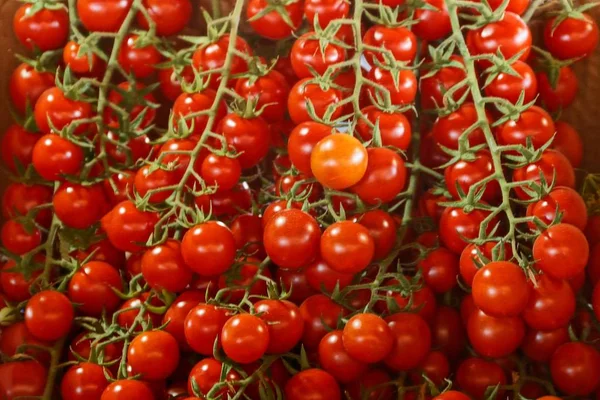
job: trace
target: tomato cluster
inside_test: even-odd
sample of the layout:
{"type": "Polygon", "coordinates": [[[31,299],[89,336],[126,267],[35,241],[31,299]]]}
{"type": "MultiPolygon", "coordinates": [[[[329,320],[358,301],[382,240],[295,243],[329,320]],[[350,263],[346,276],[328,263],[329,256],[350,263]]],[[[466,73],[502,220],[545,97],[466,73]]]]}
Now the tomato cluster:
{"type": "Polygon", "coordinates": [[[24,59],[8,80],[16,119],[2,138],[1,159],[15,179],[2,195],[0,294],[0,397],[9,400],[26,397],[98,400],[227,399],[351,400],[424,399],[446,400],[600,398],[600,282],[600,218],[596,213],[597,189],[577,193],[575,171],[582,163],[583,145],[577,131],[559,116],[575,100],[579,85],[571,64],[594,53],[599,37],[596,21],[568,1],[544,22],[541,48],[535,47],[527,20],[539,3],[530,1],[266,0],[215,2],[203,36],[190,24],[195,5],[191,0],[78,0],[62,2],[30,0],[19,7],[14,17],[14,34],[34,58],[24,59]]]}

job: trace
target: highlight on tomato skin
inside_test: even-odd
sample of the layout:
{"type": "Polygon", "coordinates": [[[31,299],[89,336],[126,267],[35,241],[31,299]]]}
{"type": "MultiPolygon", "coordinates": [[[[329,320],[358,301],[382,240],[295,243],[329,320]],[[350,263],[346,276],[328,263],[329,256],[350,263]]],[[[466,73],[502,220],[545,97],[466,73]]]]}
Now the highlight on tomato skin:
{"type": "Polygon", "coordinates": [[[0,259],[0,397],[81,400],[244,400],[396,400],[586,399],[600,396],[600,283],[600,177],[582,170],[589,167],[591,131],[568,108],[584,103],[596,78],[580,76],[597,58],[598,20],[590,5],[567,0],[541,5],[539,1],[406,0],[102,0],[31,0],[13,7],[11,27],[20,46],[17,66],[5,76],[11,112],[0,142],[0,164],[10,183],[1,192],[0,259]]]}

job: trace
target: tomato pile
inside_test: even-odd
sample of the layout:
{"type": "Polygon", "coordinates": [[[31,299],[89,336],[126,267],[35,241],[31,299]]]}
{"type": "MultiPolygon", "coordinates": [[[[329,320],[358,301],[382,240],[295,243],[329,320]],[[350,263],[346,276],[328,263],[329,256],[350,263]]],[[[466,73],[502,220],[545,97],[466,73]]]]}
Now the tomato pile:
{"type": "Polygon", "coordinates": [[[1,160],[14,179],[2,196],[0,295],[0,397],[78,400],[246,399],[335,400],[435,399],[439,400],[600,398],[600,237],[599,178],[587,174],[581,195],[577,190],[575,169],[582,163],[583,148],[579,133],[560,116],[575,99],[579,85],[571,65],[594,52],[599,38],[597,23],[586,13],[591,5],[577,6],[565,0],[551,13],[535,13],[540,1],[516,0],[263,0],[212,2],[212,11],[202,11],[205,24],[201,34],[191,19],[198,5],[188,0],[27,0],[14,15],[14,33],[29,53],[8,79],[15,120],[1,140],[1,160]],[[530,18],[545,19],[540,46],[533,45],[530,18]]]}

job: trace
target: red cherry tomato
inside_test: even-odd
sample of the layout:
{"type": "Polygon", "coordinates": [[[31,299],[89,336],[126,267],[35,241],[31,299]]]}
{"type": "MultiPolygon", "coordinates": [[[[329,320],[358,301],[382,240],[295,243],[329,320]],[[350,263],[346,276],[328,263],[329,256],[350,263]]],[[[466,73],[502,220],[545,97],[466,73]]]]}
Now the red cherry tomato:
{"type": "Polygon", "coordinates": [[[38,49],[42,51],[54,50],[63,46],[67,42],[69,31],[69,21],[68,14],[65,8],[59,8],[53,9],[47,8],[43,8],[34,12],[32,4],[24,4],[16,10],[13,20],[13,29],[20,42],[30,50],[34,49],[38,49]]]}
{"type": "Polygon", "coordinates": [[[568,17],[560,21],[556,26],[556,17],[549,19],[546,23],[544,29],[544,43],[551,54],[555,57],[562,60],[586,57],[594,51],[599,41],[599,32],[597,24],[590,15],[583,14],[583,18],[568,17]]]}

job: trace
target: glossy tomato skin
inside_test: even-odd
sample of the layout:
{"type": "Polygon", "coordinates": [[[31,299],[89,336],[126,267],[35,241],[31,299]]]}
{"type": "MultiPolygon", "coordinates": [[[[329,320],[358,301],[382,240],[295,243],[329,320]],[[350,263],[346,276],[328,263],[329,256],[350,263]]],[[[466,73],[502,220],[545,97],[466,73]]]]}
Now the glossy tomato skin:
{"type": "Polygon", "coordinates": [[[4,223],[0,231],[1,243],[7,251],[16,255],[22,255],[31,251],[41,244],[42,239],[40,230],[36,227],[27,228],[21,223],[15,220],[9,220],[4,223]]]}
{"type": "Polygon", "coordinates": [[[118,61],[125,71],[134,75],[136,78],[141,79],[149,77],[154,73],[156,64],[160,63],[162,56],[153,45],[147,45],[143,47],[139,47],[137,42],[140,38],[136,35],[128,35],[124,40],[118,55],[118,61]]]}
{"type": "Polygon", "coordinates": [[[394,339],[394,346],[392,350],[384,360],[385,365],[397,371],[406,371],[414,368],[421,364],[431,349],[431,331],[425,320],[417,314],[407,313],[399,313],[390,316],[385,319],[392,332],[394,339]]]}
{"type": "MultiPolygon", "coordinates": [[[[432,128],[432,133],[434,138],[437,143],[443,146],[454,150],[458,150],[458,141],[462,134],[475,123],[478,119],[474,104],[469,102],[465,102],[454,112],[446,116],[437,119],[432,128]]],[[[468,135],[468,142],[471,147],[486,143],[484,134],[481,129],[474,129],[468,135]]],[[[486,114],[490,123],[492,115],[486,114]]]]}
{"type": "MultiPolygon", "coordinates": [[[[69,99],[63,91],[57,87],[53,87],[43,92],[35,103],[34,114],[36,125],[41,132],[47,134],[51,133],[52,129],[48,121],[51,121],[52,125],[59,131],[78,120],[91,118],[93,115],[91,104],[83,101],[69,99]]],[[[83,134],[88,128],[89,124],[79,124],[74,131],[75,134],[83,134]]]]}
{"type": "Polygon", "coordinates": [[[547,275],[540,275],[537,280],[537,286],[532,285],[529,302],[523,313],[523,317],[527,325],[534,329],[546,331],[555,330],[568,325],[575,313],[576,301],[573,291],[566,281],[553,279],[547,275]]]}
{"type": "MultiPolygon", "coordinates": [[[[390,289],[385,292],[385,296],[392,298],[400,310],[401,309],[408,308],[409,304],[411,305],[410,310],[416,313],[429,322],[434,318],[437,306],[435,294],[428,286],[424,285],[422,281],[416,282],[417,288],[411,288],[410,293],[404,293],[390,289]]],[[[377,307],[380,312],[386,311],[390,313],[394,311],[384,302],[380,302],[377,307]]],[[[384,281],[384,286],[401,286],[400,282],[394,278],[384,281]]],[[[410,279],[410,277],[405,278],[410,279]]]]}
{"type": "Polygon", "coordinates": [[[224,325],[229,319],[230,315],[227,310],[208,304],[200,303],[189,311],[184,322],[184,332],[185,338],[188,344],[195,352],[208,356],[213,354],[213,348],[215,341],[221,334],[222,329],[224,325]]]}
{"type": "MultiPolygon", "coordinates": [[[[208,393],[213,387],[213,386],[221,381],[222,363],[213,358],[205,358],[196,364],[192,369],[189,375],[188,382],[188,394],[192,395],[193,393],[192,380],[195,380],[201,393],[208,393]]],[[[235,395],[235,389],[226,387],[216,393],[215,399],[226,400],[228,395],[235,395]]],[[[233,369],[226,375],[225,380],[229,382],[234,382],[241,378],[233,369]]]]}
{"type": "Polygon", "coordinates": [[[339,400],[342,398],[340,388],[334,377],[330,374],[320,369],[313,368],[302,371],[291,378],[287,383],[284,390],[286,399],[291,400],[302,400],[309,398],[316,400],[339,400]]]}
{"type": "Polygon", "coordinates": [[[259,77],[255,80],[251,80],[247,78],[242,78],[237,81],[235,91],[246,99],[254,99],[256,102],[256,109],[264,108],[260,116],[266,121],[270,123],[279,122],[284,119],[290,87],[286,78],[283,74],[276,70],[272,70],[264,76],[259,77]]]}
{"type": "MultiPolygon", "coordinates": [[[[418,84],[414,73],[410,70],[403,69],[397,73],[398,77],[396,82],[393,73],[380,67],[373,67],[367,74],[368,79],[386,88],[389,93],[389,99],[392,105],[401,106],[411,104],[415,100],[418,84]]],[[[386,98],[386,94],[380,90],[369,86],[367,90],[368,95],[374,99],[379,97],[386,98]]]]}
{"type": "Polygon", "coordinates": [[[56,191],[53,198],[53,205],[56,216],[67,226],[78,229],[85,229],[98,222],[101,218],[108,210],[108,203],[106,199],[103,187],[100,185],[84,186],[68,182],[63,182],[56,191]]]}
{"type": "Polygon", "coordinates": [[[13,29],[16,36],[22,44],[30,50],[37,49],[44,51],[57,49],[63,46],[67,42],[69,31],[69,24],[68,13],[64,8],[52,9],[44,8],[33,13],[32,8],[32,4],[25,4],[17,9],[13,19],[13,29]]]}
{"type": "Polygon", "coordinates": [[[600,368],[600,355],[594,347],[580,342],[570,342],[562,345],[556,350],[552,356],[550,363],[550,370],[553,381],[558,388],[566,394],[583,396],[591,394],[600,384],[600,376],[591,372],[596,371],[600,368]]]}
{"type": "Polygon", "coordinates": [[[142,378],[152,381],[162,380],[168,378],[175,370],[179,362],[179,347],[175,338],[170,334],[164,331],[157,330],[144,332],[134,338],[129,347],[127,361],[133,375],[141,374],[142,378]]]}
{"type": "Polygon", "coordinates": [[[516,350],[521,343],[525,335],[525,327],[523,321],[520,317],[492,317],[479,310],[475,310],[468,319],[467,331],[471,344],[477,353],[483,356],[493,358],[499,358],[507,356],[516,350]]]}
{"type": "Polygon", "coordinates": [[[144,382],[136,380],[118,380],[109,384],[102,393],[100,400],[130,400],[135,398],[137,400],[154,400],[154,396],[148,384],[144,382]]]}
{"type": "Polygon", "coordinates": [[[90,31],[109,32],[117,32],[125,19],[133,1],[131,0],[77,0],[77,12],[80,19],[85,28],[90,31]]]}
{"type": "MultiPolygon", "coordinates": [[[[207,115],[200,115],[193,118],[187,118],[189,114],[210,110],[215,99],[215,92],[209,88],[201,92],[189,94],[184,92],[176,98],[173,105],[174,125],[173,127],[177,132],[179,124],[181,124],[180,120],[184,120],[184,126],[187,126],[191,133],[192,137],[200,137],[206,128],[209,119],[207,115]]],[[[218,106],[214,122],[215,127],[226,115],[227,109],[225,103],[221,101],[218,106]]]]}
{"type": "Polygon", "coordinates": [[[30,286],[41,273],[40,270],[32,272],[30,276],[26,279],[25,275],[16,271],[10,271],[16,268],[16,263],[12,260],[8,260],[2,267],[0,271],[0,284],[4,297],[9,301],[20,302],[29,299],[31,295],[29,291],[30,286]]]}
{"type": "Polygon", "coordinates": [[[332,134],[332,129],[330,126],[313,121],[306,121],[296,126],[289,135],[287,146],[289,158],[292,164],[302,173],[309,177],[313,175],[311,168],[311,155],[316,145],[323,139],[332,134]]]}
{"type": "MultiPolygon", "coordinates": [[[[453,65],[444,66],[435,71],[431,76],[421,77],[419,84],[421,92],[421,106],[425,109],[435,109],[437,105],[439,107],[444,106],[444,95],[448,90],[464,80],[466,76],[464,69],[453,65]]],[[[466,86],[456,90],[451,96],[454,101],[458,101],[466,93],[466,86]]],[[[449,61],[456,63],[464,64],[463,58],[457,55],[451,55],[449,61]]],[[[425,75],[430,72],[425,69],[425,75]]],[[[424,68],[429,68],[426,63],[424,68]]]]}
{"type": "Polygon", "coordinates": [[[288,209],[280,211],[276,214],[268,221],[264,232],[263,241],[265,248],[267,254],[275,264],[282,268],[298,269],[306,265],[316,258],[318,254],[321,232],[318,224],[312,216],[302,211],[295,209],[288,209]]]}
{"type": "Polygon", "coordinates": [[[556,18],[552,18],[547,21],[544,28],[544,43],[549,52],[555,57],[562,60],[585,57],[592,53],[598,44],[599,38],[599,31],[596,22],[588,14],[583,14],[583,19],[568,17],[556,25],[556,18]]]}
{"type": "MultiPolygon", "coordinates": [[[[169,36],[177,34],[185,28],[191,18],[193,10],[191,0],[178,0],[166,2],[162,2],[159,0],[144,0],[143,4],[146,8],[151,20],[155,23],[156,34],[160,36],[169,36]]],[[[149,23],[145,16],[141,12],[137,14],[138,24],[145,29],[149,29],[149,23]]]]}
{"type": "Polygon", "coordinates": [[[244,250],[246,254],[253,256],[260,260],[264,259],[266,255],[263,244],[263,237],[264,231],[263,226],[262,217],[250,214],[242,214],[234,219],[231,224],[230,227],[238,250],[244,250]]]}
{"type": "Polygon", "coordinates": [[[106,66],[103,60],[102,60],[94,53],[90,56],[84,53],[80,54],[81,47],[77,42],[70,40],[65,46],[63,52],[63,61],[71,70],[73,72],[82,76],[91,76],[102,75],[106,66]]]}
{"type": "Polygon", "coordinates": [[[569,279],[574,277],[584,269],[587,263],[589,256],[589,245],[582,231],[571,224],[561,223],[550,227],[535,240],[533,247],[533,255],[537,262],[537,267],[545,273],[557,279],[569,279]]]}
{"type": "MultiPolygon", "coordinates": [[[[141,130],[150,126],[154,121],[156,114],[156,109],[149,105],[158,104],[154,96],[144,84],[137,82],[133,86],[128,82],[123,82],[118,84],[116,89],[111,90],[108,95],[109,102],[126,110],[129,115],[129,121],[133,122],[139,119],[140,114],[144,114],[136,128],[141,130]],[[123,93],[128,93],[131,97],[128,101],[125,100],[123,93]]],[[[110,127],[119,128],[121,122],[117,113],[110,107],[104,109],[103,118],[104,122],[110,127]]],[[[136,140],[140,140],[140,136],[128,140],[131,142],[136,140]]],[[[134,153],[133,148],[130,152],[134,153]]]]}
{"type": "Polygon", "coordinates": [[[418,21],[412,28],[413,32],[420,38],[426,41],[435,41],[446,37],[451,31],[451,24],[447,8],[445,2],[442,0],[426,0],[426,3],[435,9],[418,8],[415,12],[415,17],[418,21]]]}
{"type": "Polygon", "coordinates": [[[304,322],[304,329],[302,342],[305,347],[310,350],[315,350],[318,346],[322,338],[326,335],[328,331],[335,328],[338,320],[343,314],[343,308],[339,305],[335,303],[326,296],[321,294],[316,294],[307,298],[300,306],[300,313],[304,322]]]}
{"type": "MultiPolygon", "coordinates": [[[[52,190],[50,187],[41,185],[28,185],[20,183],[11,183],[6,187],[2,197],[2,216],[7,219],[25,215],[32,209],[41,205],[50,203],[52,200],[52,190]]],[[[40,210],[35,217],[35,221],[41,225],[46,226],[50,223],[51,217],[50,210],[40,210]]]]}
{"type": "MultiPolygon", "coordinates": [[[[493,387],[497,385],[505,385],[507,381],[506,375],[501,366],[493,362],[473,357],[465,360],[458,366],[456,380],[459,387],[474,398],[483,400],[485,397],[485,393],[489,386],[493,387]]],[[[499,389],[498,394],[501,397],[505,391],[499,389]]]]}
{"type": "Polygon", "coordinates": [[[425,284],[437,293],[446,293],[456,286],[457,282],[457,277],[459,270],[459,259],[457,255],[444,247],[440,247],[430,252],[419,262],[418,267],[422,271],[425,284]]]}
{"type": "Polygon", "coordinates": [[[32,357],[44,365],[48,365],[49,359],[49,353],[45,351],[31,347],[23,350],[22,346],[31,345],[47,346],[49,343],[35,338],[28,330],[24,322],[18,322],[4,328],[3,329],[3,333],[0,339],[0,350],[6,357],[12,357],[20,353],[32,357]]]}
{"type": "Polygon", "coordinates": [[[192,271],[185,263],[181,255],[181,244],[175,240],[167,240],[166,242],[146,251],[141,262],[142,273],[146,282],[155,290],[166,290],[172,292],[181,292],[192,282],[192,271]]]}
{"type": "Polygon", "coordinates": [[[302,270],[300,270],[306,280],[309,287],[316,291],[324,291],[328,293],[332,293],[336,285],[339,285],[339,289],[343,289],[352,283],[354,279],[354,274],[349,274],[341,273],[331,268],[326,262],[321,259],[318,259],[311,263],[302,270]]]}
{"type": "Polygon", "coordinates": [[[529,286],[524,272],[518,265],[510,262],[502,261],[496,261],[486,265],[477,272],[472,283],[472,293],[474,302],[477,307],[490,316],[499,317],[517,316],[526,308],[529,298],[529,286]]]}
{"type": "Polygon", "coordinates": [[[499,97],[507,100],[515,105],[524,90],[524,95],[523,104],[527,104],[535,99],[538,93],[538,84],[536,76],[532,68],[525,62],[517,60],[510,66],[519,76],[511,75],[507,73],[501,73],[497,75],[485,89],[485,95],[492,97],[499,97]]]}
{"type": "Polygon", "coordinates": [[[69,368],[62,379],[61,386],[61,391],[62,399],[67,400],[93,400],[100,399],[104,390],[109,383],[104,374],[104,368],[99,365],[87,362],[83,362],[69,368]]]}
{"type": "MultiPolygon", "coordinates": [[[[500,51],[506,60],[522,52],[519,58],[522,62],[526,60],[531,50],[532,38],[529,28],[519,15],[512,12],[506,12],[500,21],[493,22],[479,29],[469,31],[467,37],[467,44],[472,55],[489,54],[493,54],[500,49],[500,51]]],[[[482,61],[481,64],[486,67],[491,65],[489,61],[482,61]]]]}
{"type": "MultiPolygon", "coordinates": [[[[554,181],[554,186],[566,186],[571,188],[575,188],[575,173],[568,159],[561,153],[555,150],[550,149],[543,152],[541,159],[536,162],[531,163],[513,170],[513,182],[518,181],[532,180],[537,183],[541,182],[540,173],[544,176],[547,185],[554,181]]],[[[530,196],[522,188],[518,187],[515,190],[518,197],[523,200],[529,200],[530,196]]]]}
{"type": "Polygon", "coordinates": [[[350,135],[338,133],[326,136],[317,143],[312,150],[310,161],[310,165],[312,173],[315,177],[323,186],[337,190],[345,189],[359,182],[366,172],[368,163],[368,152],[359,140],[350,135]]]}
{"type": "Polygon", "coordinates": [[[186,340],[185,333],[185,320],[190,311],[200,304],[202,302],[206,301],[206,291],[196,290],[187,290],[178,296],[169,307],[163,316],[162,323],[163,325],[167,324],[164,330],[172,335],[176,339],[181,350],[191,350],[186,340]]]}
{"type": "MultiPolygon", "coordinates": [[[[250,118],[244,118],[234,113],[230,113],[222,119],[217,128],[217,133],[222,133],[226,140],[228,145],[234,149],[239,155],[237,159],[243,169],[251,168],[259,163],[267,155],[270,143],[269,128],[268,124],[262,117],[250,118]]],[[[261,96],[266,96],[263,91],[261,96]]]]}
{"type": "Polygon", "coordinates": [[[261,300],[255,304],[255,312],[260,315],[261,320],[266,321],[270,339],[266,352],[270,354],[283,354],[290,351],[298,344],[302,337],[304,329],[304,322],[301,317],[299,308],[294,304],[286,300],[261,300]]]}
{"type": "Polygon", "coordinates": [[[572,68],[568,66],[565,66],[560,68],[556,82],[555,81],[556,86],[554,88],[547,73],[540,72],[536,75],[537,77],[539,93],[539,101],[546,106],[547,109],[552,112],[567,108],[575,99],[579,87],[578,80],[572,68]]]}
{"type": "Polygon", "coordinates": [[[521,346],[522,351],[526,356],[535,361],[546,363],[550,361],[552,355],[559,346],[569,341],[569,335],[567,327],[563,327],[555,330],[546,331],[531,329],[528,330],[521,346]]]}
{"type": "Polygon", "coordinates": [[[457,359],[464,350],[464,345],[466,341],[464,328],[458,311],[447,306],[440,306],[437,310],[431,325],[432,337],[432,347],[438,349],[445,354],[452,360],[457,359]]]}
{"type": "Polygon", "coordinates": [[[394,345],[394,336],[386,321],[374,314],[363,313],[365,314],[357,314],[348,321],[342,332],[343,347],[350,357],[361,362],[371,364],[381,361],[391,352],[394,345]]]}
{"type": "Polygon", "coordinates": [[[172,190],[161,190],[155,193],[149,194],[150,190],[155,190],[179,184],[175,171],[168,171],[164,169],[157,169],[153,170],[149,165],[145,165],[136,172],[133,182],[133,186],[138,195],[143,198],[147,198],[150,203],[160,203],[165,201],[170,197],[173,192],[172,190]]]}
{"type": "Polygon", "coordinates": [[[583,144],[582,139],[578,132],[570,125],[562,121],[555,122],[556,132],[554,140],[551,147],[562,153],[569,161],[574,169],[580,166],[583,159],[583,144]]]}
{"type": "Polygon", "coordinates": [[[229,269],[234,260],[236,247],[233,235],[227,227],[217,222],[210,221],[205,223],[197,225],[191,229],[184,235],[181,246],[181,251],[183,259],[190,269],[203,276],[215,276],[221,274],[229,269]]]}
{"type": "MultiPolygon", "coordinates": [[[[445,209],[440,220],[440,237],[443,244],[450,250],[459,255],[468,244],[463,238],[468,239],[474,239],[478,237],[480,229],[480,225],[485,219],[489,212],[481,210],[475,210],[470,213],[466,213],[461,209],[449,207],[445,209]]],[[[487,232],[490,233],[497,223],[495,218],[488,224],[487,232]]]]}
{"type": "Polygon", "coordinates": [[[101,317],[103,310],[110,314],[118,308],[122,300],[112,290],[122,291],[122,284],[119,272],[112,266],[106,262],[98,261],[89,261],[83,265],[73,276],[69,282],[68,291],[69,299],[79,305],[77,309],[86,315],[97,317],[101,317]]]}
{"type": "Polygon", "coordinates": [[[317,84],[309,82],[312,78],[305,78],[298,81],[291,89],[287,104],[288,111],[293,122],[297,124],[312,120],[308,111],[308,102],[312,103],[315,113],[318,118],[324,118],[328,110],[332,110],[330,119],[334,120],[338,118],[342,115],[342,108],[337,106],[337,103],[341,102],[343,97],[341,91],[332,87],[324,90],[317,84]]]}
{"type": "Polygon", "coordinates": [[[526,146],[529,139],[535,149],[540,148],[552,139],[556,130],[551,116],[543,109],[537,106],[532,106],[521,114],[518,119],[514,121],[510,120],[496,128],[496,136],[501,144],[508,145],[513,145],[518,144],[526,146]]]}
{"type": "Polygon", "coordinates": [[[246,15],[253,30],[260,35],[272,40],[278,40],[286,38],[292,34],[301,25],[303,18],[303,5],[301,1],[288,3],[285,7],[286,11],[293,26],[291,26],[282,18],[281,14],[276,11],[272,11],[262,16],[255,18],[270,4],[265,0],[250,0],[247,6],[246,15]]]}
{"type": "Polygon", "coordinates": [[[350,189],[359,196],[365,203],[370,205],[391,202],[403,190],[407,180],[407,171],[404,161],[398,153],[388,148],[377,147],[367,149],[368,163],[364,174],[359,182],[358,182],[350,189]]]}
{"type": "Polygon", "coordinates": [[[338,382],[345,383],[350,383],[366,372],[368,368],[368,364],[357,360],[350,356],[343,344],[342,335],[342,330],[334,330],[325,335],[320,342],[318,349],[318,354],[321,366],[324,370],[332,375],[338,382]]]}
{"type": "MultiPolygon", "coordinates": [[[[375,25],[367,30],[363,37],[363,41],[366,45],[377,48],[388,50],[396,61],[400,61],[410,63],[415,59],[417,48],[415,35],[409,30],[403,27],[388,27],[381,25],[375,25]]],[[[375,66],[374,60],[376,59],[382,64],[386,63],[387,58],[383,52],[378,52],[367,50],[363,53],[370,66],[375,66]]]]}
{"type": "MultiPolygon", "coordinates": [[[[230,40],[230,34],[225,34],[217,39],[216,41],[205,46],[201,46],[194,52],[192,60],[193,67],[199,71],[212,71],[220,68],[224,65],[230,40]]],[[[233,59],[230,66],[230,74],[233,75],[246,72],[248,68],[247,62],[243,58],[236,55],[233,59]]],[[[238,36],[235,40],[235,47],[238,51],[246,54],[252,57],[252,50],[246,41],[242,37],[238,36]]],[[[215,90],[219,87],[221,78],[218,74],[212,73],[207,75],[209,82],[209,87],[215,90]]],[[[234,80],[230,80],[230,84],[235,83],[234,80]]]]}
{"type": "Polygon", "coordinates": [[[443,393],[433,398],[433,400],[470,400],[470,397],[463,393],[457,391],[451,390],[449,391],[443,392],[443,393]]]}
{"type": "Polygon", "coordinates": [[[18,398],[39,397],[43,395],[46,383],[47,373],[46,368],[36,361],[13,361],[0,365],[0,395],[5,399],[10,400],[18,398]]]}
{"type": "Polygon", "coordinates": [[[323,233],[320,240],[320,252],[323,259],[330,267],[338,272],[346,274],[355,274],[365,269],[373,259],[375,246],[367,228],[357,223],[349,221],[340,221],[329,226],[323,233]]]}
{"type": "Polygon", "coordinates": [[[145,244],[152,232],[159,218],[157,213],[138,210],[133,202],[127,200],[118,204],[108,213],[102,218],[101,223],[103,229],[107,234],[108,238],[113,246],[122,251],[135,252],[142,249],[141,245],[145,244]]]}
{"type": "Polygon", "coordinates": [[[322,48],[319,40],[315,36],[315,32],[308,32],[296,39],[291,50],[290,57],[292,67],[296,75],[299,79],[308,78],[312,78],[314,70],[318,75],[322,75],[327,71],[328,67],[341,62],[345,60],[346,56],[346,51],[340,46],[330,43],[322,48]]]}
{"type": "Polygon", "coordinates": [[[361,110],[365,118],[358,121],[356,130],[360,137],[364,141],[368,141],[372,139],[374,129],[369,124],[377,124],[381,138],[382,146],[392,146],[404,151],[408,149],[411,141],[412,132],[409,120],[404,114],[396,112],[389,113],[379,110],[375,105],[368,106],[361,110]]]}
{"type": "Polygon", "coordinates": [[[47,290],[38,293],[33,296],[29,300],[25,309],[25,323],[29,331],[37,338],[41,340],[50,341],[56,340],[64,336],[70,331],[74,316],[74,311],[73,306],[67,297],[63,294],[56,291],[47,290]]]}
{"type": "MultiPolygon", "coordinates": [[[[572,225],[583,231],[587,225],[588,215],[585,202],[581,196],[573,189],[566,187],[555,187],[548,195],[537,202],[529,205],[527,211],[527,216],[536,216],[543,222],[549,226],[554,221],[559,211],[562,215],[561,222],[572,225]]],[[[530,223],[530,228],[535,229],[535,224],[530,223]]]]}
{"type": "Polygon", "coordinates": [[[50,72],[37,71],[34,67],[22,62],[12,73],[9,82],[9,91],[12,104],[19,113],[24,114],[28,106],[33,109],[37,100],[44,91],[55,86],[54,77],[50,72]]]}
{"type": "Polygon", "coordinates": [[[35,169],[42,178],[53,181],[62,179],[62,175],[75,175],[79,173],[84,160],[84,155],[82,150],[75,144],[55,134],[48,134],[43,136],[38,140],[33,149],[32,162],[35,169]]]}
{"type": "MultiPolygon", "coordinates": [[[[162,304],[155,297],[150,298],[150,292],[145,292],[138,296],[127,300],[120,308],[120,312],[117,318],[117,323],[124,328],[128,328],[132,326],[136,318],[143,303],[150,304],[154,306],[161,306],[162,304]],[[129,311],[121,311],[127,309],[129,311]]],[[[147,310],[142,315],[143,320],[148,323],[152,323],[152,326],[160,326],[161,320],[161,315],[153,313],[147,310]]],[[[142,327],[139,323],[136,331],[142,331],[142,327]]]]}
{"type": "Polygon", "coordinates": [[[14,124],[7,129],[2,137],[0,144],[0,154],[4,165],[14,172],[18,172],[18,168],[26,168],[32,163],[33,151],[35,145],[41,136],[39,134],[26,131],[25,129],[18,125],[14,124]]]}
{"type": "MultiPolygon", "coordinates": [[[[495,173],[492,156],[488,150],[480,150],[474,154],[474,160],[459,160],[454,164],[446,168],[444,173],[446,186],[451,195],[456,199],[460,199],[458,188],[462,191],[463,197],[469,193],[470,188],[478,182],[486,178],[495,173]]],[[[482,186],[478,184],[478,190],[485,186],[482,198],[483,201],[493,203],[501,197],[501,192],[499,184],[497,180],[493,180],[482,186]]]]}
{"type": "Polygon", "coordinates": [[[375,248],[374,249],[374,259],[382,259],[389,255],[396,243],[397,238],[396,235],[397,224],[393,217],[387,212],[380,210],[372,210],[354,218],[354,221],[367,228],[370,236],[373,240],[375,248]]]}

